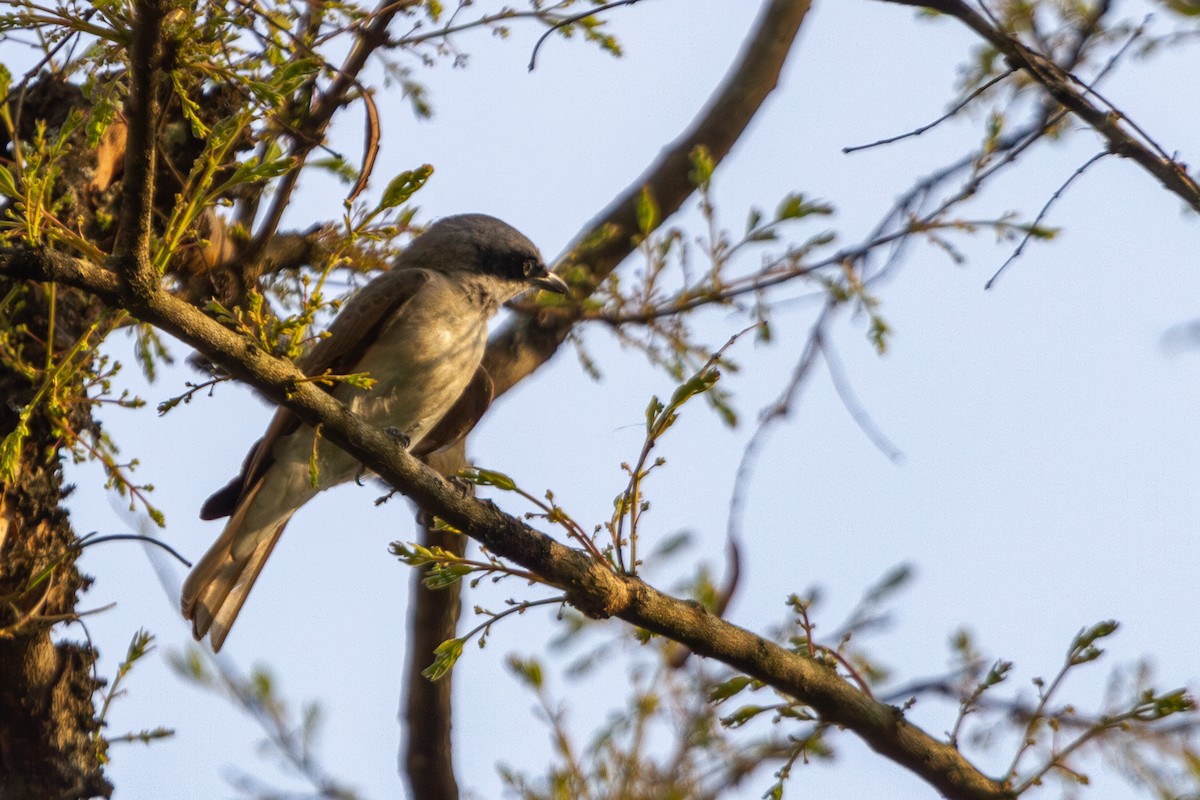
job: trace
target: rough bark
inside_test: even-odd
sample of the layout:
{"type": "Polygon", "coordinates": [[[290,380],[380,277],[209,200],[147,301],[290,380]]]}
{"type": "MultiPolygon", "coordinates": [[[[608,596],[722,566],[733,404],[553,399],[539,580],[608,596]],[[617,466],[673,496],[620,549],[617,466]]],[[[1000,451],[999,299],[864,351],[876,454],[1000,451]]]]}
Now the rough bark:
{"type": "MultiPolygon", "coordinates": [[[[74,798],[110,795],[111,789],[101,770],[104,750],[92,698],[99,686],[92,669],[98,653],[88,644],[53,640],[52,625],[73,616],[79,594],[91,581],[76,570],[75,535],[61,503],[71,489],[64,487],[59,450],[46,444],[62,440],[56,425],[44,412],[45,403],[28,420],[29,433],[18,455],[14,478],[0,486],[0,797],[15,800],[26,798],[74,798]],[[31,579],[58,559],[48,579],[30,589],[31,579]]],[[[48,331],[46,294],[41,287],[0,279],[0,297],[15,289],[25,301],[6,327],[29,326],[21,356],[25,363],[44,364],[45,352],[37,342],[45,342],[48,331]]],[[[6,361],[0,361],[0,433],[15,430],[20,412],[37,391],[30,376],[6,361]]],[[[87,305],[68,301],[63,290],[57,300],[57,331],[71,330],[87,311],[87,305]]],[[[88,405],[74,404],[69,422],[76,432],[91,429],[88,405]]],[[[64,392],[82,391],[76,383],[61,387],[64,392]]]]}

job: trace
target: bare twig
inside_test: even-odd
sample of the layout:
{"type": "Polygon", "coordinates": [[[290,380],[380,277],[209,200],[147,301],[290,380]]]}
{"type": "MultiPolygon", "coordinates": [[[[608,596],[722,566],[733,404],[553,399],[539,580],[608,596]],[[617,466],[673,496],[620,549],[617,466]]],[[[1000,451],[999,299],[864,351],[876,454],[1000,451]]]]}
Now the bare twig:
{"type": "Polygon", "coordinates": [[[958,102],[949,110],[941,116],[926,124],[908,132],[861,145],[843,147],[841,152],[848,154],[896,142],[921,135],[953,117],[988,90],[1011,76],[1016,70],[1008,69],[999,74],[974,90],[958,102]]]}
{"type": "Polygon", "coordinates": [[[785,415],[809,377],[820,349],[820,337],[837,307],[832,301],[828,300],[812,326],[800,358],[794,368],[788,385],[776,402],[763,411],[755,431],[746,444],[735,475],[727,522],[727,536],[732,540],[740,540],[742,509],[756,458],[765,441],[768,428],[776,421],[785,415]]]}
{"type": "Polygon", "coordinates": [[[1011,65],[1020,69],[1039,84],[1064,109],[1074,114],[1107,141],[1109,149],[1114,153],[1132,160],[1157,179],[1166,189],[1179,197],[1195,210],[1200,211],[1200,187],[1187,172],[1186,167],[1172,157],[1139,127],[1133,124],[1111,104],[1100,98],[1107,108],[1099,108],[1087,98],[1087,94],[1097,95],[1083,83],[1045,56],[1031,50],[1014,37],[1001,30],[960,0],[881,0],[890,3],[931,8],[958,19],[1005,56],[1011,65]],[[1125,129],[1126,124],[1134,130],[1135,136],[1125,129]]]}
{"type": "Polygon", "coordinates": [[[632,5],[640,0],[615,0],[590,10],[566,17],[552,24],[539,38],[532,49],[531,56],[527,69],[531,72],[535,69],[536,58],[539,50],[546,39],[556,31],[592,16],[621,6],[632,5]]]}
{"type": "Polygon", "coordinates": [[[1045,217],[1051,207],[1065,192],[1072,182],[1093,165],[1112,153],[1106,150],[1094,155],[1070,175],[1059,187],[1045,203],[1012,253],[985,284],[984,289],[991,289],[1001,274],[1012,263],[1019,258],[1027,244],[1039,230],[1038,226],[1045,217]]]}

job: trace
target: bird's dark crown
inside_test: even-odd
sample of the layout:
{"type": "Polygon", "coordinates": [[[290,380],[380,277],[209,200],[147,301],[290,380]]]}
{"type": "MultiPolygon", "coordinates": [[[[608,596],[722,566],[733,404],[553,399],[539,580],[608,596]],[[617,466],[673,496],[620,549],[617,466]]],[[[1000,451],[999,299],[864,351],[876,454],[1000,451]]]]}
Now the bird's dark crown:
{"type": "Polygon", "coordinates": [[[443,218],[430,227],[410,245],[404,257],[424,267],[452,271],[463,270],[492,275],[507,280],[524,282],[533,274],[545,269],[536,246],[516,229],[496,218],[482,214],[463,214],[443,218]]]}

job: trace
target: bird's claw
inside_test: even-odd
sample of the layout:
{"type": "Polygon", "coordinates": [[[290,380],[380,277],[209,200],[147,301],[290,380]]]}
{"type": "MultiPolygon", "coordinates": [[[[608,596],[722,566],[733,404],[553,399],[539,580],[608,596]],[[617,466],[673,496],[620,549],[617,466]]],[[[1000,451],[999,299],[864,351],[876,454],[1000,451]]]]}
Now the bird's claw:
{"type": "Polygon", "coordinates": [[[405,450],[409,450],[411,443],[411,439],[407,433],[395,427],[385,427],[382,431],[400,443],[405,450]]]}

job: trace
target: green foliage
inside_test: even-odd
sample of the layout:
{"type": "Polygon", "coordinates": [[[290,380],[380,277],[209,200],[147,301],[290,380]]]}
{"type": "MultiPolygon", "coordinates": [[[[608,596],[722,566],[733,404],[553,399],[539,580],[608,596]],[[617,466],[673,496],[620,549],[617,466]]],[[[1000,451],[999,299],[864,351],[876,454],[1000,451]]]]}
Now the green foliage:
{"type": "Polygon", "coordinates": [[[648,236],[650,232],[657,228],[661,221],[661,211],[648,186],[643,188],[637,198],[635,206],[635,215],[638,227],[643,239],[648,236]]]}
{"type": "Polygon", "coordinates": [[[173,736],[175,731],[161,726],[119,736],[102,736],[102,731],[112,702],[123,694],[121,685],[136,663],[155,650],[153,635],[144,630],[138,630],[130,642],[125,657],[119,665],[107,690],[103,694],[103,700],[97,718],[100,724],[96,728],[93,734],[93,743],[96,749],[96,757],[103,763],[108,763],[107,744],[119,741],[136,741],[146,744],[173,736]]]}
{"type": "Polygon", "coordinates": [[[0,195],[15,199],[20,197],[17,190],[16,184],[11,172],[5,167],[0,164],[0,195]]]}
{"type": "Polygon", "coordinates": [[[505,491],[516,491],[517,487],[512,478],[500,472],[474,467],[465,467],[458,472],[458,477],[480,486],[492,486],[505,491]]]}
{"type": "Polygon", "coordinates": [[[456,638],[442,642],[434,651],[434,660],[429,667],[423,670],[421,674],[431,681],[439,680],[449,673],[461,655],[465,644],[465,639],[456,638]]]}
{"type": "Polygon", "coordinates": [[[417,191],[423,187],[433,173],[433,166],[426,164],[416,169],[403,172],[398,175],[389,183],[382,196],[377,210],[380,211],[396,207],[408,201],[417,191]]]}
{"type": "Polygon", "coordinates": [[[689,181],[694,188],[703,192],[707,192],[711,186],[713,174],[716,166],[715,160],[708,148],[703,145],[697,145],[689,152],[689,157],[692,167],[688,174],[689,181]]]}

